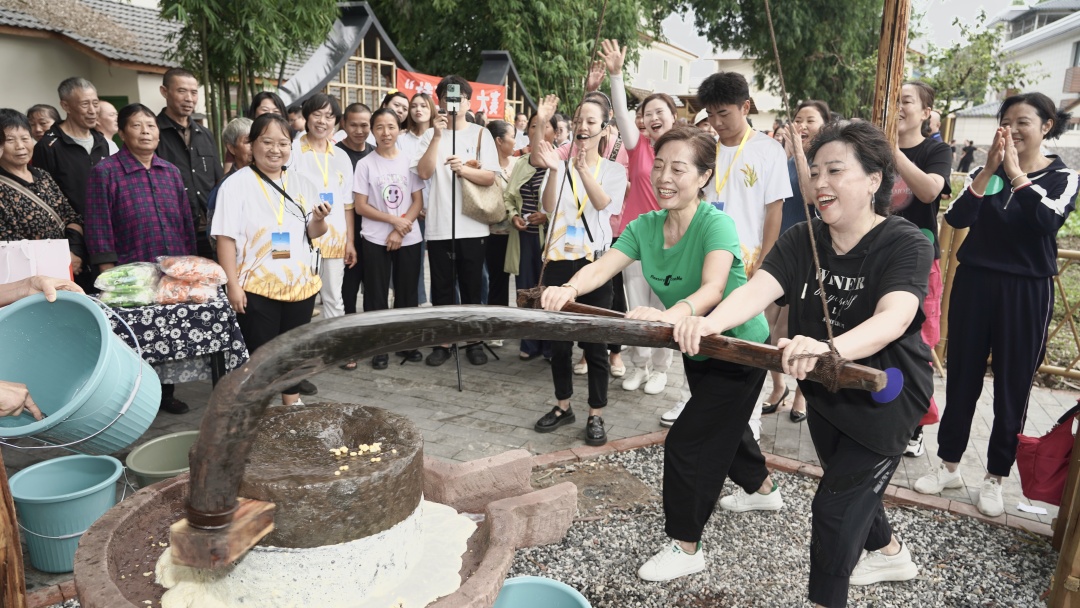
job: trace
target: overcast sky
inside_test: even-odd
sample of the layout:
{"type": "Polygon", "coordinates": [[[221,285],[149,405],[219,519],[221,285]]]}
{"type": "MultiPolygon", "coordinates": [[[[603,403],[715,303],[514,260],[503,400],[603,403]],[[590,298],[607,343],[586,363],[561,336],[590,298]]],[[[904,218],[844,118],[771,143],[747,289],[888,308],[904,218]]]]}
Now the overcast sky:
{"type": "MultiPolygon", "coordinates": [[[[939,46],[946,46],[955,42],[960,32],[951,24],[958,16],[973,20],[980,10],[985,10],[990,19],[1010,5],[1011,0],[913,0],[913,11],[925,13],[922,29],[926,32],[926,39],[939,46]]],[[[693,26],[693,13],[683,16],[673,15],[663,21],[665,35],[672,43],[704,58],[709,57],[713,52],[711,43],[696,33],[693,26]]]]}

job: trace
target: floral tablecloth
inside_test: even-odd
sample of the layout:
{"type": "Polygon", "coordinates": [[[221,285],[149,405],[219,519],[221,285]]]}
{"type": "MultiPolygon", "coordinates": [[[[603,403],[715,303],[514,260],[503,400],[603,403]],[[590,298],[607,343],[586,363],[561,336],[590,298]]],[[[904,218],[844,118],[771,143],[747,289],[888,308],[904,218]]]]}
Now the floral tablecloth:
{"type": "MultiPolygon", "coordinates": [[[[145,360],[152,365],[163,383],[170,384],[207,380],[216,381],[220,377],[245,363],[249,355],[235,315],[226,298],[222,297],[205,304],[179,304],[113,309],[133,330],[139,341],[145,360]]],[[[132,346],[131,336],[115,317],[109,316],[114,332],[132,346]]]]}

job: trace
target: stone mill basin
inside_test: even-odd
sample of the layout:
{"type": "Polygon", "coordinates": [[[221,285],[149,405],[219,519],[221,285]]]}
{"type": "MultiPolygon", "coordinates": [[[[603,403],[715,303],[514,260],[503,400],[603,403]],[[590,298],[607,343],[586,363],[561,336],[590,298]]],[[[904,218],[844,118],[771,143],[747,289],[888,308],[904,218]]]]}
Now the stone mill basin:
{"type": "MultiPolygon", "coordinates": [[[[451,507],[459,513],[470,514],[466,524],[473,527],[461,557],[459,588],[427,605],[437,608],[492,606],[518,547],[558,542],[565,534],[576,511],[576,488],[569,482],[534,492],[530,483],[532,456],[520,449],[494,457],[458,464],[423,457],[421,435],[407,419],[378,408],[357,405],[315,404],[302,408],[269,407],[261,418],[244,474],[239,496],[275,502],[275,529],[239,562],[256,563],[261,551],[318,551],[377,538],[377,534],[399,526],[418,509],[419,498],[451,507]]],[[[155,566],[169,545],[169,526],[185,517],[190,482],[187,474],[146,487],[108,512],[83,535],[75,560],[75,582],[83,608],[141,608],[159,606],[166,589],[156,581],[155,566]]],[[[266,597],[247,596],[261,606],[276,606],[268,589],[266,597]]],[[[356,606],[359,599],[342,592],[340,607],[356,606]]]]}

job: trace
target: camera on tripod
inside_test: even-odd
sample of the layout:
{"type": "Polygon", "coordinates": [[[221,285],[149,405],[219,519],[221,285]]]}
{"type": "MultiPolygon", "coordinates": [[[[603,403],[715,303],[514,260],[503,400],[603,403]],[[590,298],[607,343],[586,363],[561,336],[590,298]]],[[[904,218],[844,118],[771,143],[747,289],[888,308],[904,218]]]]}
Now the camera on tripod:
{"type": "Polygon", "coordinates": [[[461,88],[459,84],[448,84],[446,90],[445,109],[447,113],[455,114],[459,112],[461,108],[462,97],[461,96],[461,88]]]}

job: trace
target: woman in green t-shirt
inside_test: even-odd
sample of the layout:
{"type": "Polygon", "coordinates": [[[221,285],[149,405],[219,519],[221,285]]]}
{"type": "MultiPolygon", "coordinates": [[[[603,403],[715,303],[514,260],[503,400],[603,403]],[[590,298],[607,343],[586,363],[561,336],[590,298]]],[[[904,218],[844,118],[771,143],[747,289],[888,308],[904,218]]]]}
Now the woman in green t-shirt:
{"type": "MultiPolygon", "coordinates": [[[[711,178],[715,161],[716,141],[696,128],[675,128],[657,139],[651,181],[661,211],[646,212],[630,223],[609,252],[597,261],[581,269],[565,285],[545,289],[541,302],[546,310],[560,310],[568,302],[599,287],[635,261],[640,261],[647,282],[668,310],[639,306],[626,315],[631,319],[675,323],[688,316],[709,313],[726,295],[747,282],[734,220],[711,205],[702,204],[702,189],[711,178]]],[[[747,423],[765,379],[765,370],[707,358],[683,356],[684,368],[692,395],[683,412],[672,427],[666,439],[663,496],[668,543],[639,569],[638,574],[643,580],[664,581],[704,570],[706,560],[699,539],[728,476],[747,493],[762,493],[763,501],[777,509],[783,505],[780,493],[768,475],[764,459],[747,423]]],[[[724,334],[764,344],[768,337],[768,325],[760,313],[724,334]]]]}

